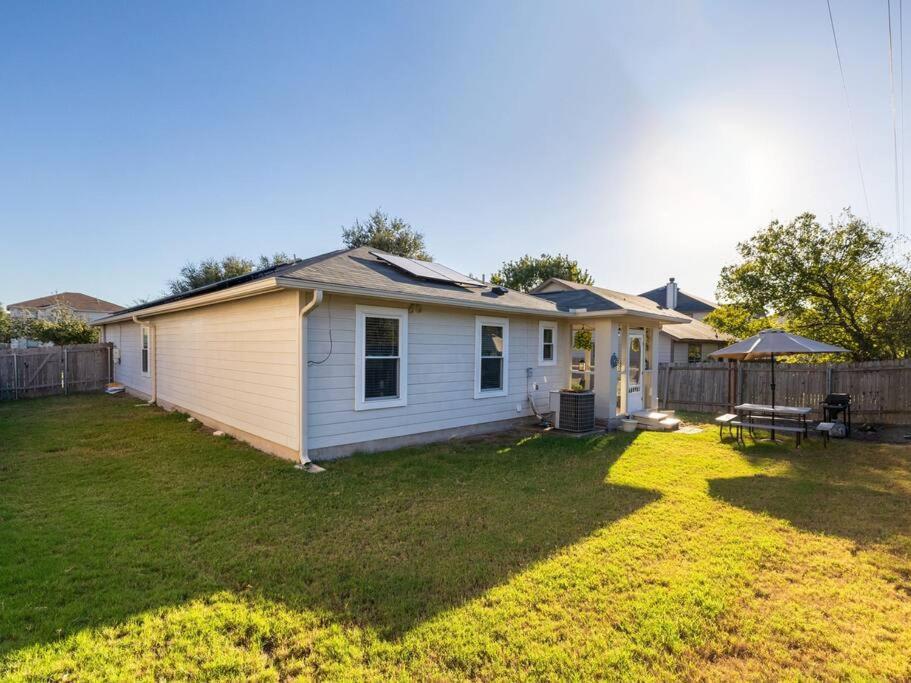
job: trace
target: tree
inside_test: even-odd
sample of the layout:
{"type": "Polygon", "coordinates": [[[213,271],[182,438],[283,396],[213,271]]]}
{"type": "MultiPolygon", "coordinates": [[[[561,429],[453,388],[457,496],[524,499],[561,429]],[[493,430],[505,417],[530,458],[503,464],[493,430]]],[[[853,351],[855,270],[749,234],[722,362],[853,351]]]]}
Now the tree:
{"type": "Polygon", "coordinates": [[[28,339],[58,345],[64,345],[90,343],[96,343],[99,338],[98,329],[89,324],[86,320],[77,316],[66,306],[58,306],[53,309],[48,318],[20,317],[10,317],[7,335],[3,338],[4,333],[0,331],[0,341],[9,341],[13,339],[28,339]]]}
{"type": "Polygon", "coordinates": [[[717,292],[719,299],[731,303],[706,319],[719,330],[739,335],[771,322],[800,334],[849,348],[855,360],[861,360],[911,357],[911,306],[907,294],[911,289],[911,270],[892,256],[898,240],[881,229],[875,228],[848,211],[824,228],[811,213],[802,214],[786,225],[777,220],[737,246],[742,261],[722,269],[717,292]]]}
{"type": "Polygon", "coordinates": [[[754,335],[765,329],[781,327],[784,323],[781,319],[768,316],[757,316],[751,313],[746,307],[735,304],[722,304],[705,317],[705,322],[717,330],[737,339],[743,339],[754,335]]]}
{"type": "Polygon", "coordinates": [[[85,320],[77,316],[66,306],[57,306],[51,313],[51,317],[46,319],[22,319],[30,324],[19,336],[60,345],[96,343],[99,338],[99,330],[91,325],[85,320]]]}
{"type": "Polygon", "coordinates": [[[178,278],[169,281],[167,286],[168,294],[174,295],[184,293],[203,286],[250,273],[256,269],[260,269],[292,262],[296,258],[279,251],[271,257],[261,255],[257,264],[252,260],[239,258],[232,255],[226,256],[220,259],[212,258],[205,259],[197,263],[188,263],[182,267],[178,278]]]}
{"type": "Polygon", "coordinates": [[[544,282],[549,278],[553,277],[588,285],[595,284],[588,271],[581,268],[577,261],[566,255],[559,254],[555,255],[541,254],[540,258],[526,255],[517,260],[503,263],[499,271],[490,276],[492,283],[527,292],[544,282]]]}
{"type": "Polygon", "coordinates": [[[421,260],[432,261],[432,256],[427,252],[423,234],[417,231],[400,217],[391,218],[379,209],[372,213],[366,221],[356,220],[350,228],[343,228],[342,237],[347,249],[368,246],[395,255],[421,260]]]}
{"type": "Polygon", "coordinates": [[[12,334],[12,318],[6,308],[0,304],[0,343],[9,343],[13,337],[12,334]]]}

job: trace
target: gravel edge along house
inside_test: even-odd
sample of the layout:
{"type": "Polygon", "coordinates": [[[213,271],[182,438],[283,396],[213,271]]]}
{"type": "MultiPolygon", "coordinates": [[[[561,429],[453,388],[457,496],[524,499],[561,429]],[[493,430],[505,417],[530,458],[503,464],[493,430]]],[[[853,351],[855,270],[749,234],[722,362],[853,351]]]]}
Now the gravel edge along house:
{"type": "Polygon", "coordinates": [[[595,412],[598,419],[609,422],[629,413],[656,408],[657,337],[662,324],[686,323],[691,319],[645,298],[572,283],[544,285],[538,294],[528,294],[480,282],[439,264],[413,261],[364,247],[333,252],[260,271],[120,311],[93,323],[102,329],[102,341],[113,343],[114,377],[132,393],[168,409],[178,409],[278,457],[305,462],[511,428],[549,406],[549,392],[570,387],[572,333],[582,325],[592,330],[595,343],[612,351],[596,368],[595,412]]]}

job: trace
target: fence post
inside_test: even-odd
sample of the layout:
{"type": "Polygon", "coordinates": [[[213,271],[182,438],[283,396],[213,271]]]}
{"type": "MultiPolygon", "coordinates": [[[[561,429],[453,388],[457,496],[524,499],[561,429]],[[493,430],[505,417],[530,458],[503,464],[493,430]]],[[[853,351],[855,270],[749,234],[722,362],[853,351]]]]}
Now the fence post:
{"type": "Polygon", "coordinates": [[[13,385],[14,393],[14,400],[18,399],[19,378],[18,373],[18,355],[13,353],[14,369],[14,381],[13,385]]]}
{"type": "Polygon", "coordinates": [[[671,367],[672,363],[668,363],[666,366],[665,378],[664,393],[664,409],[667,410],[668,408],[668,399],[670,380],[671,367]]]}
{"type": "Polygon", "coordinates": [[[63,382],[64,394],[67,395],[68,393],[68,350],[65,345],[63,348],[63,382]]]}
{"type": "Polygon", "coordinates": [[[828,395],[832,393],[832,375],[833,369],[830,363],[826,367],[826,394],[828,395]]]}
{"type": "Polygon", "coordinates": [[[737,359],[737,404],[743,404],[743,362],[737,359]]]}

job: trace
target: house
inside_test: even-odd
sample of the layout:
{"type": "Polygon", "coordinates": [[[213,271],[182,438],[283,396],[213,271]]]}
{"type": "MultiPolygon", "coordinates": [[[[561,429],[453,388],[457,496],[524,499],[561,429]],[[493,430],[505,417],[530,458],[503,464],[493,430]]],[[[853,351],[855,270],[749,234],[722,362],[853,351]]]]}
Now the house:
{"type": "Polygon", "coordinates": [[[662,324],[688,322],[688,317],[647,299],[594,288],[581,292],[570,289],[528,294],[480,282],[437,263],[413,261],[364,247],[333,252],[263,270],[117,312],[94,322],[102,328],[102,339],[114,345],[114,376],[133,393],[169,409],[178,409],[272,454],[304,462],[500,430],[527,420],[548,405],[549,392],[569,387],[572,329],[587,324],[601,348],[612,348],[620,362],[597,364],[596,417],[610,424],[624,414],[657,407],[655,372],[657,362],[655,340],[662,324]]]}
{"type": "Polygon", "coordinates": [[[678,362],[697,362],[713,360],[708,356],[712,352],[728,345],[734,339],[717,331],[702,320],[718,307],[715,303],[680,290],[674,278],[670,278],[667,285],[642,293],[641,296],[687,316],[691,319],[685,324],[667,326],[659,334],[658,357],[659,363],[678,362]]]}
{"type": "MultiPolygon", "coordinates": [[[[78,292],[63,292],[49,295],[8,305],[7,309],[12,317],[23,318],[52,319],[60,310],[65,310],[71,314],[88,322],[92,322],[98,319],[119,311],[123,310],[122,306],[78,292]]],[[[25,339],[14,339],[12,343],[13,348],[19,347],[40,346],[41,342],[25,339]]]]}

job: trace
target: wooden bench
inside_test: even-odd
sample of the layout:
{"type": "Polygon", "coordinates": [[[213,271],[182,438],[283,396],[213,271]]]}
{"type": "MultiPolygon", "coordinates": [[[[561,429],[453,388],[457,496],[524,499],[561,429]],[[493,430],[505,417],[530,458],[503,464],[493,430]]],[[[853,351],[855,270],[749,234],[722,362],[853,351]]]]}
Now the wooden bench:
{"type": "Polygon", "coordinates": [[[795,426],[777,423],[773,424],[769,421],[758,422],[754,421],[732,420],[728,422],[728,426],[736,426],[740,435],[739,441],[743,443],[742,432],[744,427],[752,431],[758,429],[770,432],[778,432],[791,433],[795,435],[796,447],[799,448],[801,444],[801,439],[806,433],[806,428],[802,426],[795,426]]]}
{"type": "Polygon", "coordinates": [[[715,418],[715,422],[719,424],[719,439],[723,441],[723,429],[726,424],[729,429],[729,433],[733,439],[735,438],[731,426],[731,422],[737,418],[737,414],[724,414],[715,418]]]}

